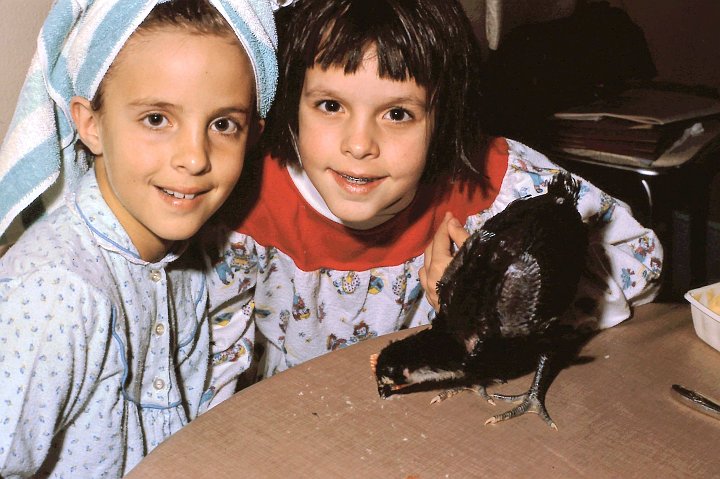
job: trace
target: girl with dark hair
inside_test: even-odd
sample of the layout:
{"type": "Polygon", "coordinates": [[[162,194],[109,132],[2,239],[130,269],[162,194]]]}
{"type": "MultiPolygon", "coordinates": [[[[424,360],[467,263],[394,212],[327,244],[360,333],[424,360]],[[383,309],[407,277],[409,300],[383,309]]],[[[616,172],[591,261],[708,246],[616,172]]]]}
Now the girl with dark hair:
{"type": "MultiPolygon", "coordinates": [[[[474,231],[516,198],[544,193],[559,168],[541,154],[520,143],[504,138],[487,139],[482,133],[483,99],[480,84],[481,53],[468,20],[457,0],[301,0],[278,16],[280,37],[278,98],[270,113],[264,142],[267,153],[257,177],[258,195],[252,207],[241,217],[226,245],[214,253],[216,274],[209,280],[216,302],[214,334],[216,345],[216,386],[233,385],[234,377],[251,364],[253,346],[258,346],[259,376],[268,376],[328,352],[371,337],[430,322],[434,314],[433,304],[423,293],[421,277],[432,293],[436,271],[449,261],[449,250],[424,267],[423,252],[434,239],[435,250],[467,234],[453,218],[462,218],[466,231],[474,231]]],[[[657,291],[662,251],[654,233],[638,224],[625,205],[583,180],[578,208],[585,220],[595,217],[590,261],[579,292],[587,311],[602,328],[616,324],[630,316],[630,306],[650,301],[657,291]]]]}

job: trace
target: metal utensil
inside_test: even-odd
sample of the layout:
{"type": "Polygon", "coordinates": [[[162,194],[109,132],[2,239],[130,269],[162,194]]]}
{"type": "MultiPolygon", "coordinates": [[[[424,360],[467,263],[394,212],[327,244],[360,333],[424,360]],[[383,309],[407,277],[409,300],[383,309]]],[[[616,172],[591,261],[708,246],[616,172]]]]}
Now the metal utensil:
{"type": "Polygon", "coordinates": [[[701,394],[674,383],[671,387],[671,393],[673,397],[683,405],[717,419],[720,419],[720,404],[714,402],[701,394]]]}

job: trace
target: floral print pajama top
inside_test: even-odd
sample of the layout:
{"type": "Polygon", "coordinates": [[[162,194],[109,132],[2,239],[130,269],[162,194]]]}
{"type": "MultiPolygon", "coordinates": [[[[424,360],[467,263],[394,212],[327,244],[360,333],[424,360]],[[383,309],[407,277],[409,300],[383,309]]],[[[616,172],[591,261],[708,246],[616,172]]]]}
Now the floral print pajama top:
{"type": "MultiPolygon", "coordinates": [[[[487,182],[483,187],[471,181],[437,182],[419,189],[413,204],[386,223],[366,231],[353,230],[334,221],[307,178],[267,156],[264,161],[258,201],[231,234],[217,232],[207,247],[211,259],[209,285],[215,347],[213,385],[217,394],[227,398],[235,388],[235,378],[252,364],[253,354],[259,362],[259,377],[266,377],[323,354],[369,338],[430,322],[434,313],[421,288],[418,273],[423,263],[423,252],[448,209],[458,218],[464,218],[467,231],[479,230],[484,222],[517,198],[545,193],[549,179],[562,170],[540,153],[520,143],[498,137],[489,145],[486,160],[487,182]]],[[[655,233],[636,222],[627,206],[583,179],[578,208],[584,220],[593,219],[587,273],[580,282],[574,309],[600,328],[612,327],[630,316],[632,306],[652,301],[658,290],[663,254],[655,233]]]]}

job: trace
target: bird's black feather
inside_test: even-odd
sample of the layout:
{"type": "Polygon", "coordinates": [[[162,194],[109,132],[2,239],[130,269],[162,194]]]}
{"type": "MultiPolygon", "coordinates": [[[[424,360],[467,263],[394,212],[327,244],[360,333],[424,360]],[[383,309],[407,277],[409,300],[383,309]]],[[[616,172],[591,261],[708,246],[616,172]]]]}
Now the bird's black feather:
{"type": "Polygon", "coordinates": [[[493,375],[494,358],[499,350],[514,343],[528,341],[539,344],[538,350],[553,348],[550,331],[572,302],[584,266],[588,240],[587,229],[577,209],[581,185],[567,173],[559,173],[550,183],[546,194],[516,200],[490,219],[460,247],[438,284],[439,311],[430,329],[389,345],[379,354],[375,368],[379,384],[383,383],[385,392],[403,385],[432,379],[465,378],[469,375],[493,375]]]}

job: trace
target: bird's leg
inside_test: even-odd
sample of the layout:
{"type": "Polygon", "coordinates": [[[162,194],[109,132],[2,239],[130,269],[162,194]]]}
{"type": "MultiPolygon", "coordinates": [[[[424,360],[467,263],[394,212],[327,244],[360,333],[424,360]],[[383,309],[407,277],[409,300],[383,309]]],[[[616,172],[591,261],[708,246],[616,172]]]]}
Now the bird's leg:
{"type": "MultiPolygon", "coordinates": [[[[471,384],[473,385],[461,386],[447,389],[441,392],[431,400],[431,404],[438,403],[456,395],[464,391],[473,391],[491,404],[495,405],[492,395],[488,394],[485,385],[479,384],[471,384]]],[[[493,383],[502,384],[506,382],[504,379],[493,379],[493,383]]]]}
{"type": "Polygon", "coordinates": [[[441,392],[437,395],[431,400],[431,404],[438,403],[467,390],[472,391],[479,395],[490,403],[494,405],[495,404],[492,397],[488,394],[484,385],[478,385],[462,386],[448,389],[441,392]]]}
{"type": "Polygon", "coordinates": [[[557,427],[548,414],[544,404],[545,394],[547,390],[544,386],[543,380],[546,366],[548,359],[548,355],[543,353],[540,356],[531,387],[525,394],[516,395],[490,394],[491,398],[507,401],[522,401],[518,406],[504,413],[494,416],[487,420],[485,424],[492,424],[503,421],[531,412],[538,414],[551,428],[557,430],[557,427]]]}

